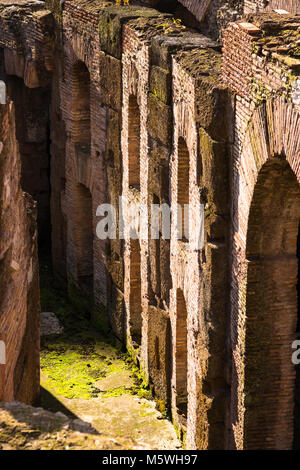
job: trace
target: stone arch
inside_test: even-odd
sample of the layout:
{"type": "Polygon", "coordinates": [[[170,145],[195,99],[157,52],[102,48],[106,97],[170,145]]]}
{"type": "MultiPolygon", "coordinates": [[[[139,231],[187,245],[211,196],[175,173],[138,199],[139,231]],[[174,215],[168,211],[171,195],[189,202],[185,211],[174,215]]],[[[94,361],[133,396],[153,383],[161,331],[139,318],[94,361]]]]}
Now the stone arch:
{"type": "Polygon", "coordinates": [[[296,337],[297,317],[297,278],[298,272],[297,241],[300,212],[300,190],[298,182],[286,159],[273,158],[265,163],[259,173],[255,187],[249,215],[246,252],[248,266],[247,272],[245,361],[245,421],[244,428],[246,449],[286,449],[292,446],[293,438],[295,368],[291,361],[291,346],[296,337]]]}
{"type": "Polygon", "coordinates": [[[140,241],[135,239],[131,239],[130,242],[130,316],[129,321],[131,337],[133,342],[137,347],[141,345],[142,333],[142,310],[141,287],[141,252],[140,241]]]}
{"type": "Polygon", "coordinates": [[[93,222],[92,199],[91,193],[87,187],[80,183],[78,183],[75,188],[76,214],[76,240],[77,262],[77,282],[82,291],[92,296],[93,290],[94,264],[93,259],[93,222]]]}
{"type": "Polygon", "coordinates": [[[176,298],[176,403],[179,414],[186,417],[187,413],[188,392],[187,391],[188,374],[187,370],[188,366],[187,355],[187,310],[186,303],[183,291],[181,289],[177,289],[176,298]]]}
{"type": "Polygon", "coordinates": [[[128,120],[128,158],[129,186],[133,187],[140,188],[140,110],[139,105],[137,99],[135,95],[130,95],[129,99],[128,120]]]}
{"type": "Polygon", "coordinates": [[[189,151],[185,139],[181,136],[178,141],[178,159],[177,182],[177,204],[181,207],[182,219],[181,221],[182,225],[182,236],[184,240],[187,234],[187,223],[188,221],[186,212],[184,212],[184,207],[189,204],[189,171],[190,160],[189,151]]]}
{"type": "MultiPolygon", "coordinates": [[[[254,111],[243,139],[243,144],[240,151],[236,150],[233,155],[232,221],[231,296],[231,340],[233,363],[232,367],[231,406],[232,440],[230,445],[240,449],[252,446],[249,436],[251,419],[249,410],[245,412],[245,407],[251,400],[251,394],[247,390],[247,365],[245,361],[246,348],[251,352],[251,341],[249,337],[251,330],[251,324],[247,324],[248,308],[252,309],[250,300],[251,284],[254,280],[252,269],[251,262],[253,255],[255,243],[261,258],[265,258],[261,243],[267,246],[267,242],[258,240],[251,242],[253,232],[253,211],[265,204],[262,194],[259,190],[261,178],[265,178],[271,188],[277,171],[283,172],[282,187],[288,192],[287,180],[300,181],[300,150],[299,131],[300,117],[299,113],[291,103],[287,103],[282,97],[275,97],[262,105],[254,111]]],[[[290,241],[294,255],[296,243],[294,235],[290,241]]],[[[279,241],[280,235],[273,223],[273,228],[279,241]]],[[[273,199],[271,197],[269,210],[273,210],[271,203],[273,199]]],[[[261,227],[257,225],[257,231],[261,233],[261,227]]],[[[241,136],[237,135],[237,139],[241,140],[241,136]]],[[[282,217],[281,222],[286,222],[282,217]]],[[[291,360],[291,348],[289,358],[291,360]]]]}
{"type": "Polygon", "coordinates": [[[90,145],[91,139],[91,128],[90,105],[90,74],[85,64],[81,60],[74,63],[72,71],[72,97],[73,95],[72,103],[73,125],[73,140],[75,144],[90,145]]]}

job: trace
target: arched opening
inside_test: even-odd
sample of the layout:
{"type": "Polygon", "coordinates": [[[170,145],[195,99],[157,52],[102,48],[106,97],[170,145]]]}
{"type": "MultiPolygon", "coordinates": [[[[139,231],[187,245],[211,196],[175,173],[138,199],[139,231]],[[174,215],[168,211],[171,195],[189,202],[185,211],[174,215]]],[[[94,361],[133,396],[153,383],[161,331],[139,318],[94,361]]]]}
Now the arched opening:
{"type": "MultiPolygon", "coordinates": [[[[150,273],[149,280],[150,278],[148,296],[149,300],[149,304],[153,305],[157,305],[160,300],[161,294],[161,251],[162,229],[162,218],[160,214],[155,220],[157,232],[156,235],[157,238],[151,237],[149,241],[149,262],[150,264],[149,269],[150,273]]],[[[153,203],[158,209],[160,206],[160,201],[159,197],[155,194],[153,194],[153,203]]]]}
{"type": "Polygon", "coordinates": [[[78,283],[83,292],[89,295],[93,295],[93,223],[92,200],[91,194],[88,188],[81,184],[76,185],[76,205],[77,251],[77,273],[78,283]]]}
{"type": "Polygon", "coordinates": [[[51,152],[50,154],[50,120],[49,116],[50,94],[48,87],[28,88],[22,79],[13,75],[7,75],[2,77],[7,85],[7,92],[14,104],[15,114],[16,135],[21,159],[21,186],[23,191],[29,193],[37,203],[38,213],[37,212],[39,252],[45,256],[50,255],[51,243],[50,204],[51,191],[50,178],[51,152]]]}
{"type": "Polygon", "coordinates": [[[247,237],[247,253],[248,271],[246,297],[245,383],[245,449],[289,449],[293,446],[294,420],[295,367],[292,362],[292,344],[295,339],[298,315],[297,284],[298,267],[297,250],[297,242],[300,211],[300,192],[297,180],[287,161],[279,158],[274,158],[265,164],[260,171],[254,192],[250,210],[247,237]]]}
{"type": "Polygon", "coordinates": [[[142,329],[142,317],[141,294],[141,260],[140,245],[139,240],[131,239],[130,244],[130,323],[130,331],[133,342],[137,347],[141,345],[142,329]]]}
{"type": "Polygon", "coordinates": [[[88,70],[84,63],[79,61],[74,64],[72,76],[73,112],[73,142],[80,145],[87,150],[89,149],[91,138],[90,106],[90,75],[88,70]]]}
{"type": "Polygon", "coordinates": [[[182,226],[181,230],[183,240],[188,240],[188,213],[184,206],[189,204],[189,152],[185,140],[180,136],[178,143],[178,168],[177,183],[178,191],[177,202],[181,209],[182,216],[182,220],[181,222],[182,226]]]}
{"type": "Polygon", "coordinates": [[[177,289],[176,323],[176,403],[179,414],[180,414],[186,417],[187,413],[187,313],[186,304],[183,292],[181,289],[177,289]]]}
{"type": "Polygon", "coordinates": [[[138,190],[140,187],[140,112],[138,103],[136,98],[133,94],[129,98],[128,135],[128,144],[129,186],[136,187],[138,190]]]}

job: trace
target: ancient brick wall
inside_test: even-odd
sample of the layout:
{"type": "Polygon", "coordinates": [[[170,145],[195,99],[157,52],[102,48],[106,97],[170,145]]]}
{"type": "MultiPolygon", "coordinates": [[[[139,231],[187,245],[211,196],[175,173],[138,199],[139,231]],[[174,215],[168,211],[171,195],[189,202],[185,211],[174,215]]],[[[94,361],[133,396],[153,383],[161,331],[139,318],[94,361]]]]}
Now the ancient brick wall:
{"type": "Polygon", "coordinates": [[[96,211],[99,204],[106,202],[107,183],[105,178],[104,165],[107,111],[102,102],[99,74],[99,54],[98,16],[97,10],[87,11],[72,2],[66,2],[62,24],[63,44],[63,62],[64,66],[59,76],[60,94],[60,105],[66,134],[65,153],[65,188],[63,194],[64,212],[67,223],[67,236],[66,255],[69,292],[72,296],[74,290],[79,289],[87,294],[94,311],[95,321],[101,321],[101,309],[107,302],[107,276],[105,264],[106,240],[99,240],[96,236],[96,211]]]}
{"type": "Polygon", "coordinates": [[[0,257],[1,261],[0,274],[1,297],[0,302],[0,338],[6,345],[6,363],[0,365],[0,400],[8,401],[17,400],[29,403],[35,402],[39,394],[39,318],[40,312],[37,247],[36,206],[30,196],[22,191],[20,182],[21,174],[21,162],[19,150],[16,138],[15,111],[11,98],[7,95],[5,104],[0,105],[0,212],[0,224],[1,228],[0,243],[0,257]]]}
{"type": "MultiPolygon", "coordinates": [[[[148,190],[147,186],[148,170],[147,160],[148,154],[148,133],[147,129],[148,105],[149,46],[141,41],[135,31],[126,24],[123,31],[123,69],[122,73],[123,97],[121,147],[123,159],[123,188],[122,195],[130,201],[135,200],[147,206],[147,196],[148,190]],[[134,167],[141,170],[137,173],[133,173],[133,160],[139,160],[139,164],[134,167]],[[132,102],[136,108],[135,117],[132,113],[132,102]],[[135,124],[134,127],[129,128],[130,124],[135,124]]],[[[146,323],[142,320],[147,310],[147,240],[130,240],[128,230],[125,236],[124,257],[124,283],[126,335],[129,347],[138,352],[142,344],[142,339],[146,340],[146,323]],[[135,304],[139,299],[139,305],[135,304]]],[[[129,224],[125,213],[124,222],[125,229],[129,224]]],[[[143,353],[139,356],[147,365],[147,356],[142,358],[143,353]]],[[[145,354],[147,350],[145,343],[142,348],[145,354]]]]}
{"type": "Polygon", "coordinates": [[[285,10],[291,13],[300,13],[300,6],[298,0],[244,0],[244,13],[256,13],[260,11],[265,11],[263,10],[271,11],[277,9],[285,10]]]}
{"type": "MultiPolygon", "coordinates": [[[[191,203],[196,214],[199,204],[200,185],[209,185],[213,168],[209,163],[205,169],[205,180],[200,182],[201,164],[199,160],[200,122],[209,134],[203,134],[203,144],[207,149],[206,159],[215,158],[226,172],[226,159],[227,123],[218,122],[214,131],[213,120],[221,103],[230,108],[228,96],[223,88],[198,95],[195,89],[207,58],[204,52],[207,47],[214,47],[214,43],[206,38],[189,32],[180,26],[175,26],[166,18],[164,27],[176,32],[178,37],[156,37],[162,18],[141,19],[128,22],[124,29],[123,82],[123,116],[122,149],[124,170],[123,179],[123,195],[129,199],[141,202],[148,207],[148,221],[151,215],[150,205],[154,203],[177,202],[178,181],[182,181],[182,194],[189,203],[188,194],[192,194],[191,203]],[[190,137],[194,150],[192,155],[185,151],[187,165],[192,164],[192,174],[185,165],[185,176],[175,177],[177,160],[174,156],[170,169],[175,179],[173,184],[169,172],[169,160],[172,150],[172,142],[177,142],[177,125],[181,126],[180,136],[190,135],[193,129],[194,136],[190,137]],[[196,45],[205,50],[194,57],[195,70],[177,70],[177,64],[171,61],[170,49],[192,48],[196,45]],[[130,158],[135,154],[137,137],[140,136],[140,175],[139,184],[130,184],[130,158]],[[135,113],[135,119],[140,116],[140,124],[129,130],[132,96],[137,103],[140,111],[135,113]],[[208,98],[204,112],[206,119],[202,120],[202,102],[205,94],[216,95],[215,99],[208,98]],[[189,97],[190,114],[182,110],[185,96],[189,97]],[[172,81],[174,82],[173,95],[173,107],[170,102],[172,81]],[[174,116],[174,138],[172,134],[172,116],[174,116]],[[187,191],[188,179],[191,178],[191,189],[187,191]],[[213,148],[209,143],[211,138],[215,139],[213,148]],[[189,83],[189,88],[183,87],[183,83],[189,83]],[[147,110],[150,118],[146,122],[147,110]],[[133,136],[134,129],[140,130],[133,136]],[[148,62],[151,53],[152,63],[148,62]],[[150,155],[150,164],[146,163],[150,155]],[[182,112],[177,115],[179,107],[182,112]]],[[[224,439],[224,431],[218,422],[225,411],[223,391],[220,385],[212,407],[212,428],[215,419],[217,432],[203,438],[203,430],[206,426],[207,416],[202,410],[205,395],[200,395],[204,367],[209,369],[210,380],[222,381],[223,359],[220,354],[220,365],[211,370],[209,366],[200,360],[198,353],[202,347],[200,328],[201,321],[197,315],[200,301],[199,294],[201,287],[198,252],[178,255],[175,240],[170,242],[175,244],[168,259],[169,241],[164,240],[160,232],[158,240],[141,240],[141,244],[126,241],[124,257],[125,263],[125,281],[124,288],[128,346],[141,362],[144,374],[152,381],[156,395],[165,399],[170,393],[173,419],[179,429],[185,434],[187,429],[187,443],[192,448],[222,448],[224,439]],[[136,263],[135,250],[141,248],[141,288],[142,342],[132,341],[131,324],[135,317],[130,307],[131,293],[136,299],[137,280],[130,266],[136,263]],[[188,288],[187,305],[190,316],[183,315],[181,325],[177,324],[176,291],[192,278],[194,283],[188,288]],[[182,357],[181,364],[188,364],[189,374],[185,368],[185,395],[176,378],[176,356],[182,357]],[[165,362],[171,345],[172,367],[165,362]],[[167,326],[161,330],[170,314],[171,338],[167,326]],[[188,334],[191,342],[187,351],[188,334]],[[185,344],[186,348],[180,349],[180,344],[185,344]],[[187,404],[189,400],[188,417],[187,422],[187,404]],[[160,349],[164,354],[158,357],[160,349]],[[172,282],[172,291],[168,288],[172,282]],[[171,385],[167,378],[172,378],[171,385]]],[[[211,294],[226,283],[226,262],[224,258],[226,246],[221,220],[212,215],[209,224],[218,227],[212,235],[212,245],[215,236],[223,239],[218,254],[208,255],[215,258],[214,272],[207,271],[208,279],[212,275],[211,294]],[[218,263],[223,265],[218,275],[215,279],[218,263]]],[[[212,51],[212,64],[216,66],[216,77],[220,69],[220,56],[212,51]]],[[[224,204],[220,214],[226,218],[226,197],[221,196],[224,204]]],[[[209,196],[211,203],[219,205],[217,191],[214,199],[213,194],[209,196]]],[[[223,298],[220,294],[220,304],[215,309],[224,308],[225,294],[223,298]]],[[[188,63],[191,52],[187,52],[182,59],[188,63]]],[[[220,335],[225,321],[225,315],[220,321],[220,335]]],[[[210,294],[206,295],[209,309],[210,294]]],[[[204,405],[209,409],[211,402],[204,405]]]]}
{"type": "Polygon", "coordinates": [[[300,6],[298,0],[226,0],[225,2],[216,0],[178,0],[181,4],[193,14],[200,23],[204,21],[206,16],[209,16],[215,8],[219,9],[219,17],[231,11],[238,11],[242,9],[244,14],[251,13],[257,13],[264,10],[271,11],[277,9],[282,9],[294,14],[300,12],[300,6]]]}
{"type": "Polygon", "coordinates": [[[226,0],[225,2],[222,0],[178,0],[195,18],[198,23],[194,25],[204,33],[216,39],[221,36],[223,28],[226,28],[229,23],[241,19],[244,14],[255,13],[266,11],[270,12],[276,9],[286,10],[288,13],[296,14],[300,12],[300,6],[298,0],[226,0]]]}
{"type": "MultiPolygon", "coordinates": [[[[173,328],[173,355],[175,363],[182,353],[176,349],[176,339],[182,330],[182,325],[176,323],[180,318],[178,311],[182,306],[180,299],[184,295],[187,312],[186,325],[187,343],[187,380],[187,440],[192,448],[222,448],[224,444],[225,380],[224,374],[225,366],[226,294],[227,272],[226,262],[227,252],[227,219],[228,215],[227,194],[228,148],[227,143],[230,137],[230,99],[225,88],[219,81],[221,58],[219,53],[199,42],[199,50],[180,52],[174,57],[173,72],[174,151],[171,166],[171,195],[172,205],[176,203],[181,194],[179,173],[181,169],[183,145],[188,150],[189,158],[188,181],[185,185],[189,184],[190,230],[190,237],[195,235],[195,226],[200,210],[200,203],[204,208],[204,231],[205,243],[201,250],[191,250],[186,242],[175,239],[176,212],[173,216],[171,246],[171,265],[172,285],[170,305],[170,315],[173,328]],[[210,69],[210,79],[205,79],[205,68],[210,69]],[[222,107],[223,113],[218,112],[222,107]]],[[[172,382],[175,391],[173,407],[176,403],[176,385],[177,379],[175,374],[172,382]]],[[[182,418],[179,412],[178,421],[182,418]]]]}
{"type": "Polygon", "coordinates": [[[46,87],[30,88],[26,87],[23,80],[14,76],[8,76],[7,81],[8,89],[14,103],[16,112],[16,134],[21,156],[22,170],[21,184],[24,191],[29,193],[38,204],[38,218],[39,244],[42,249],[47,249],[50,243],[51,228],[50,217],[50,186],[49,175],[50,171],[49,144],[49,91],[46,87]]]}
{"type": "Polygon", "coordinates": [[[29,18],[20,25],[21,42],[16,38],[17,8],[1,12],[0,46],[4,48],[6,72],[23,80],[25,87],[50,90],[50,112],[52,258],[56,275],[66,280],[71,298],[84,294],[95,325],[102,329],[108,316],[112,330],[125,344],[157,397],[170,407],[174,423],[189,449],[252,448],[261,445],[265,448],[291,447],[293,435],[293,398],[295,373],[288,352],[295,333],[297,264],[296,247],[298,211],[299,126],[299,54],[296,41],[299,37],[299,17],[266,12],[231,24],[222,34],[223,50],[211,37],[219,39],[219,30],[241,15],[241,2],[181,2],[199,17],[199,25],[210,37],[191,29],[168,14],[138,5],[118,7],[107,1],[80,0],[60,2],[50,0],[46,3],[52,14],[41,6],[21,7],[29,18]],[[141,216],[145,230],[138,241],[130,237],[130,215],[123,211],[124,241],[119,224],[119,196],[143,206],[141,216]],[[98,205],[109,203],[116,208],[115,238],[99,240],[97,226],[104,214],[97,211],[98,205]],[[171,205],[171,237],[165,237],[161,220],[156,237],[151,237],[152,204],[171,205]],[[189,232],[179,241],[176,235],[178,203],[189,204],[189,232]],[[203,246],[191,248],[188,242],[193,240],[203,206],[203,246]],[[261,350],[269,357],[271,368],[260,362],[261,375],[255,372],[257,361],[262,361],[261,350]],[[274,231],[274,244],[268,241],[274,231]],[[263,387],[260,376],[267,377],[263,387]],[[284,196],[288,186],[291,196],[284,196]]]}
{"type": "Polygon", "coordinates": [[[17,5],[12,1],[7,0],[3,5],[1,12],[1,25],[0,40],[1,46],[4,50],[6,72],[10,75],[15,75],[24,79],[25,86],[32,88],[47,85],[50,77],[49,73],[53,68],[53,18],[51,12],[38,2],[29,3],[25,1],[20,1],[17,5]],[[26,22],[21,20],[26,18],[26,22]]]}
{"type": "Polygon", "coordinates": [[[50,220],[50,192],[49,177],[50,167],[48,145],[49,147],[49,96],[50,70],[52,70],[52,15],[40,5],[27,5],[25,1],[16,6],[11,2],[7,2],[5,7],[1,13],[0,47],[3,48],[5,61],[5,70],[8,77],[7,83],[10,95],[15,104],[16,114],[16,129],[22,163],[22,175],[21,182],[23,190],[31,194],[38,203],[38,221],[40,246],[49,246],[51,229],[50,220]]]}
{"type": "Polygon", "coordinates": [[[179,0],[197,19],[198,21],[202,21],[207,13],[209,7],[212,2],[212,0],[179,0]]]}
{"type": "Polygon", "coordinates": [[[219,39],[222,31],[229,23],[240,19],[243,13],[244,5],[244,0],[225,0],[227,1],[219,0],[177,0],[183,5],[184,9],[181,14],[185,23],[189,24],[190,26],[198,29],[205,34],[215,39],[219,39]],[[192,22],[189,16],[184,12],[187,12],[194,17],[194,22],[192,22]]]}
{"type": "Polygon", "coordinates": [[[294,17],[276,14],[269,15],[263,14],[254,19],[253,24],[245,23],[230,26],[224,35],[223,78],[236,91],[235,114],[235,132],[232,156],[231,286],[231,346],[233,359],[229,425],[232,431],[229,446],[242,448],[290,448],[293,444],[293,422],[295,369],[291,361],[289,348],[296,333],[297,313],[296,288],[297,265],[296,254],[298,195],[297,188],[299,149],[299,102],[296,90],[299,71],[299,60],[294,52],[295,39],[299,33],[294,17]],[[275,202],[277,216],[272,215],[272,203],[259,188],[261,184],[268,185],[270,193],[272,185],[277,185],[276,191],[280,193],[280,185],[275,183],[277,171],[283,171],[283,164],[286,169],[286,183],[282,172],[281,195],[285,194],[291,190],[293,202],[289,205],[291,212],[289,216],[291,233],[289,244],[284,245],[280,224],[284,219],[286,208],[275,202]],[[286,284],[280,288],[275,307],[274,300],[274,285],[279,286],[285,278],[286,284]],[[271,42],[275,31],[277,44],[281,44],[280,53],[271,42]],[[275,369],[272,360],[276,365],[276,374],[270,379],[271,370],[275,369]],[[268,236],[265,222],[274,234],[268,236]],[[268,312],[273,312],[272,319],[268,319],[268,312]],[[258,241],[264,232],[266,237],[258,241]],[[260,296],[256,291],[260,285],[260,296]],[[265,178],[265,183],[261,183],[261,178],[265,178]],[[263,406],[257,402],[263,400],[263,406]]]}

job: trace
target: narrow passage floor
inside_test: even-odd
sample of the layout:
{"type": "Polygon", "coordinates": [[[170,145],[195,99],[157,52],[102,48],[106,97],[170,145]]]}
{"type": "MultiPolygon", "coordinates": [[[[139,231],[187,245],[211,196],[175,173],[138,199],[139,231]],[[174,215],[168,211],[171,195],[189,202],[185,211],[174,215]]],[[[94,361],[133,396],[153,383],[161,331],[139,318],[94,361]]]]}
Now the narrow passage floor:
{"type": "Polygon", "coordinates": [[[111,438],[115,444],[126,448],[157,449],[179,449],[180,444],[175,431],[162,406],[158,407],[142,380],[138,370],[127,355],[122,352],[120,345],[112,335],[99,332],[90,323],[80,309],[80,305],[73,306],[65,296],[64,292],[55,287],[55,282],[51,279],[50,268],[43,264],[41,275],[41,294],[42,312],[54,312],[55,316],[44,316],[41,345],[41,365],[42,407],[53,412],[59,411],[72,419],[79,419],[89,424],[94,432],[111,438]],[[63,327],[57,326],[57,318],[63,327]]]}

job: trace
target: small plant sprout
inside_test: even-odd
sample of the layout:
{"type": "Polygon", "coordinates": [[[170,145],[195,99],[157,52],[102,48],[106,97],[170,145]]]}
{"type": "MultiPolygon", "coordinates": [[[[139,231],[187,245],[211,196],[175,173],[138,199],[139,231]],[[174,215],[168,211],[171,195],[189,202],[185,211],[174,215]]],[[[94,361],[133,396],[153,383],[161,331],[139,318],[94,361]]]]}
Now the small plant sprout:
{"type": "MultiPolygon", "coordinates": [[[[129,6],[130,4],[130,0],[123,0],[123,5],[125,6],[129,6]]],[[[114,0],[116,1],[116,5],[119,6],[121,6],[122,0],[114,0]]]]}

